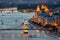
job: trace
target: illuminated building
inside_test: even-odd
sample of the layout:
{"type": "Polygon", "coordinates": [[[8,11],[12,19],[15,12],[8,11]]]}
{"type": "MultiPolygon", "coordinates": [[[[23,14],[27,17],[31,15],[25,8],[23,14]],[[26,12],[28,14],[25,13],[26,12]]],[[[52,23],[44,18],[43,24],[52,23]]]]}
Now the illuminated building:
{"type": "Polygon", "coordinates": [[[4,13],[11,12],[18,12],[16,7],[12,7],[14,8],[8,8],[0,9],[0,13],[4,13]]]}
{"type": "Polygon", "coordinates": [[[49,10],[47,6],[46,5],[42,5],[41,8],[42,10],[43,8],[45,12],[48,12],[49,10]]]}
{"type": "MultiPolygon", "coordinates": [[[[37,13],[35,13],[35,17],[32,18],[33,22],[36,22],[37,24],[41,23],[44,26],[48,24],[51,24],[52,26],[56,26],[57,27],[60,26],[60,14],[58,10],[56,12],[58,13],[55,13],[51,11],[51,12],[46,12],[49,11],[48,9],[47,11],[44,10],[40,10],[40,12],[38,14],[37,13]],[[37,19],[34,19],[34,18],[37,18],[37,19]],[[44,12],[43,12],[44,11],[44,12]],[[36,14],[37,14],[37,15],[36,14]]],[[[42,7],[40,8],[45,9],[45,5],[42,5],[42,7]]]]}

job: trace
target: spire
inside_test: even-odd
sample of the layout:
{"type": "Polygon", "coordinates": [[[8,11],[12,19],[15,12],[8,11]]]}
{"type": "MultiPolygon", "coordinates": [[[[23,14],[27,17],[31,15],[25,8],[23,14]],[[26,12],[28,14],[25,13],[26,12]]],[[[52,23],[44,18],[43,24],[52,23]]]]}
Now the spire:
{"type": "Polygon", "coordinates": [[[42,5],[41,8],[42,10],[43,8],[45,12],[48,12],[49,10],[47,6],[46,5],[42,5]]]}
{"type": "Polygon", "coordinates": [[[38,4],[36,11],[36,12],[40,12],[41,10],[40,11],[40,6],[38,4]]]}
{"type": "Polygon", "coordinates": [[[53,14],[53,12],[49,12],[49,15],[52,16],[53,14]]]}

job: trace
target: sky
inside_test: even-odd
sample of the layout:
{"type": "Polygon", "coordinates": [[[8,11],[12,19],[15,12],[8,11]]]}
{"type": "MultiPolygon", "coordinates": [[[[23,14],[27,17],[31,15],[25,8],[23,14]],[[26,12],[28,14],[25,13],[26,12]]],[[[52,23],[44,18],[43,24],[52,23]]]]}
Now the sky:
{"type": "Polygon", "coordinates": [[[44,3],[51,2],[49,3],[53,2],[60,3],[60,0],[0,0],[0,3],[9,3],[7,2],[14,3],[21,3],[28,2],[26,3],[32,2],[37,3],[35,2],[40,3],[44,3]]]}
{"type": "MultiPolygon", "coordinates": [[[[25,2],[28,1],[28,2],[30,1],[31,2],[31,1],[34,1],[35,2],[35,1],[44,1],[44,0],[0,0],[0,2],[7,2],[10,1],[10,2],[25,2]]],[[[46,1],[46,0],[45,1],[46,1]]]]}

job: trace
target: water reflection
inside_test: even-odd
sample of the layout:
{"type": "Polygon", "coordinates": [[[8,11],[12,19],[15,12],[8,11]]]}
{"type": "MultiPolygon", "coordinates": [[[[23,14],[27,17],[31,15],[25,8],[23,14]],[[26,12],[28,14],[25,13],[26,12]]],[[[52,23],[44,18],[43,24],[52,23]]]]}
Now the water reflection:
{"type": "Polygon", "coordinates": [[[24,40],[27,40],[28,36],[28,34],[23,34],[23,36],[24,40]]]}
{"type": "Polygon", "coordinates": [[[0,31],[0,40],[5,40],[3,39],[8,40],[59,40],[57,39],[49,36],[44,32],[46,31],[40,30],[42,31],[36,30],[29,30],[28,34],[23,33],[23,30],[17,30],[13,31],[15,30],[9,30],[11,31],[7,30],[9,31],[4,30],[6,31],[2,31],[2,34],[0,31]]]}

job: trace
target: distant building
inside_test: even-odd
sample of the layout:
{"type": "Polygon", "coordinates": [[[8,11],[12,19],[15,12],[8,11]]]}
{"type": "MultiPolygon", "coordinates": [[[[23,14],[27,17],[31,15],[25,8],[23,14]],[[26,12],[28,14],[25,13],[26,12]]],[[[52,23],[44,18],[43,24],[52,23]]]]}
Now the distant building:
{"type": "Polygon", "coordinates": [[[13,8],[6,8],[0,9],[0,13],[4,13],[11,12],[18,12],[16,7],[11,7],[13,8]]]}

